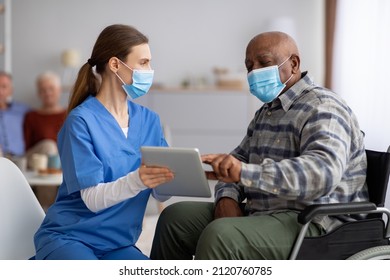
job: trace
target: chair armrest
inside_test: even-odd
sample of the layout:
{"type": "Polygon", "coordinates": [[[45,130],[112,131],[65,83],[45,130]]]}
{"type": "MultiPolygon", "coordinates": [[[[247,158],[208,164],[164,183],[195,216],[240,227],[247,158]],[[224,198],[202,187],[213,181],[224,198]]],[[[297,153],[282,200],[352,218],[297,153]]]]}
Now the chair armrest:
{"type": "Polygon", "coordinates": [[[334,215],[340,215],[366,213],[364,212],[375,210],[377,206],[371,202],[354,202],[352,203],[344,203],[322,204],[316,204],[310,205],[300,212],[298,216],[298,222],[301,224],[305,224],[312,220],[315,216],[334,215]]]}

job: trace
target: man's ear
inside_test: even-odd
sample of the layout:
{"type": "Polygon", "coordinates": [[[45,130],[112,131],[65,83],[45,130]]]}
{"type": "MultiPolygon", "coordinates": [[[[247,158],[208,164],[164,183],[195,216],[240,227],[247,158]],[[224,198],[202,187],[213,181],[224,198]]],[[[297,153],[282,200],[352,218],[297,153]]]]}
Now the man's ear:
{"type": "Polygon", "coordinates": [[[291,57],[291,59],[292,73],[294,74],[298,73],[300,69],[300,59],[298,55],[293,54],[291,57]]]}
{"type": "Polygon", "coordinates": [[[108,62],[108,66],[111,71],[115,73],[119,70],[120,66],[120,62],[118,58],[116,57],[111,57],[108,62]]]}

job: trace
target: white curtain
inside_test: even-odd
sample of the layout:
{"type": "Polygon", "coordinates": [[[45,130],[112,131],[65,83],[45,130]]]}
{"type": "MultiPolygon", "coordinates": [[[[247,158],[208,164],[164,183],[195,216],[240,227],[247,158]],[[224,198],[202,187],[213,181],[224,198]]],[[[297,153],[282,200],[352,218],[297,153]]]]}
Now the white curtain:
{"type": "Polygon", "coordinates": [[[390,0],[339,0],[337,4],[334,51],[333,66],[332,89],[345,99],[357,116],[362,129],[365,133],[365,143],[367,148],[381,150],[386,150],[390,144],[390,27],[390,0]]]}

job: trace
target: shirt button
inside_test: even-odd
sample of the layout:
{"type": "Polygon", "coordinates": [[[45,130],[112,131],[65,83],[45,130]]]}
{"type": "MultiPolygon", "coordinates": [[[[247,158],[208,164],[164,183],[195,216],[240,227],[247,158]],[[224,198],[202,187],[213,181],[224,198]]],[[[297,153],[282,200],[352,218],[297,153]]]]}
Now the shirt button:
{"type": "Polygon", "coordinates": [[[280,139],[278,139],[277,138],[276,143],[280,143],[280,139]]]}
{"type": "Polygon", "coordinates": [[[277,193],[278,191],[275,187],[273,190],[274,193],[277,193]]]}
{"type": "Polygon", "coordinates": [[[268,111],[267,114],[269,116],[271,116],[272,112],[271,114],[271,111],[268,111]]]}

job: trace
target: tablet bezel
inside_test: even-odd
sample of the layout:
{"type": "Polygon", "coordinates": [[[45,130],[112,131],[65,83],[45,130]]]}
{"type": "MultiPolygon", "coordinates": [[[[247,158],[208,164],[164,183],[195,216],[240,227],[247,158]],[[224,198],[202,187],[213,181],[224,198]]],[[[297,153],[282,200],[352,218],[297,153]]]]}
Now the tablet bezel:
{"type": "Polygon", "coordinates": [[[173,171],[175,175],[174,179],[155,188],[155,190],[158,195],[171,196],[200,197],[211,198],[211,190],[207,179],[203,167],[199,151],[197,148],[160,147],[150,146],[142,146],[141,149],[142,159],[142,163],[146,165],[161,166],[167,167],[173,171]]]}

